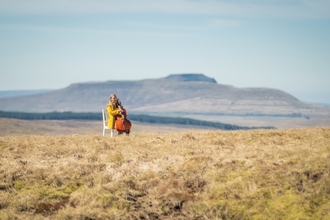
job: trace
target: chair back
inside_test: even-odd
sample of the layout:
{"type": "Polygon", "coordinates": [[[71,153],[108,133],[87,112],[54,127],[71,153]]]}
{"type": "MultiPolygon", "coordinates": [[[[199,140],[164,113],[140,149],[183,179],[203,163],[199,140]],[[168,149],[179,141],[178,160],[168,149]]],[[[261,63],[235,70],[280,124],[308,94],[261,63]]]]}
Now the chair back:
{"type": "Polygon", "coordinates": [[[106,109],[102,109],[103,124],[104,127],[107,127],[108,125],[108,113],[106,109]]]}
{"type": "Polygon", "coordinates": [[[103,137],[105,134],[105,130],[108,129],[109,129],[108,126],[108,111],[106,109],[102,109],[103,126],[103,137]]]}

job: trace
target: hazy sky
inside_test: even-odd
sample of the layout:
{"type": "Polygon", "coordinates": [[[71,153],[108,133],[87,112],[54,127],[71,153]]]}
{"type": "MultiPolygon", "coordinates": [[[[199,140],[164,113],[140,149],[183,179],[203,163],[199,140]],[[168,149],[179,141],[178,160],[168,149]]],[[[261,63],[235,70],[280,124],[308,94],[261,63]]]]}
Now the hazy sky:
{"type": "Polygon", "coordinates": [[[228,84],[238,87],[266,87],[279,89],[289,93],[304,101],[330,103],[330,0],[141,0],[47,0],[0,0],[0,90],[53,89],[60,89],[77,82],[117,80],[135,80],[164,77],[176,73],[202,73],[217,80],[218,84],[228,84]]]}

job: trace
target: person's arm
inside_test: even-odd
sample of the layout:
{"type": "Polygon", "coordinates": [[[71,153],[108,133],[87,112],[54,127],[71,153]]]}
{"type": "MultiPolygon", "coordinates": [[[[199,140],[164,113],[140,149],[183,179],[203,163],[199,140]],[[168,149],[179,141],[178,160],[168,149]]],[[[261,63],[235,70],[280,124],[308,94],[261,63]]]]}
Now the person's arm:
{"type": "Polygon", "coordinates": [[[107,105],[107,110],[109,115],[113,115],[114,116],[120,113],[118,109],[116,110],[117,109],[113,109],[112,105],[110,104],[107,105]]]}

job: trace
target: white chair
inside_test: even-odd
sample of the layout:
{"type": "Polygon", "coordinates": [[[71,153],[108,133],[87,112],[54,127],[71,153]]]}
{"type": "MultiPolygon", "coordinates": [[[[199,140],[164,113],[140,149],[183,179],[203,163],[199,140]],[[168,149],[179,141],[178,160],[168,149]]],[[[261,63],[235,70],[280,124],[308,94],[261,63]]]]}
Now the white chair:
{"type": "Polygon", "coordinates": [[[109,129],[108,126],[108,114],[107,110],[103,109],[102,109],[103,125],[103,137],[105,134],[105,130],[111,130],[111,134],[113,133],[112,129],[109,129]]]}

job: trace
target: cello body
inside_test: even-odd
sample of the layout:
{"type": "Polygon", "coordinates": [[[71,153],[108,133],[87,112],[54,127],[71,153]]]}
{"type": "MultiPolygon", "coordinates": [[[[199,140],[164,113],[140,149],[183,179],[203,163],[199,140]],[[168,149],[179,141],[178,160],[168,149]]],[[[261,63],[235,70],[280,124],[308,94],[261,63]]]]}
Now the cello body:
{"type": "Polygon", "coordinates": [[[129,133],[132,126],[130,120],[127,119],[127,113],[125,109],[121,109],[123,110],[123,112],[122,114],[118,114],[116,115],[115,128],[119,133],[124,133],[122,132],[129,133]]]}

